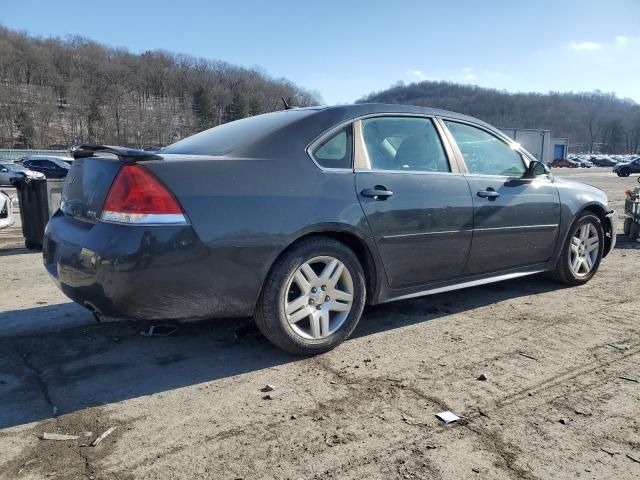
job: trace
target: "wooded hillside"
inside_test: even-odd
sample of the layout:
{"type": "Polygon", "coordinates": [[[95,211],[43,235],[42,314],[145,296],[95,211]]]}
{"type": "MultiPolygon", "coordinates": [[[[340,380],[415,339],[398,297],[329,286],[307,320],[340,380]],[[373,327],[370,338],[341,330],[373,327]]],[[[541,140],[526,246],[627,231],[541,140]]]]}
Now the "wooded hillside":
{"type": "Polygon", "coordinates": [[[225,62],[208,60],[160,51],[151,51],[138,55],[123,49],[109,48],[84,38],[44,39],[0,27],[0,148],[63,148],[79,142],[92,142],[141,147],[166,145],[196,132],[231,120],[284,108],[280,97],[288,98],[291,104],[302,106],[319,103],[319,99],[285,79],[275,79],[260,70],[242,68],[225,62]]]}
{"type": "Polygon", "coordinates": [[[359,102],[374,102],[408,104],[441,108],[471,115],[499,127],[550,128],[555,137],[569,137],[572,150],[585,153],[640,153],[640,105],[630,100],[619,99],[613,94],[599,92],[583,93],[512,93],[473,86],[442,82],[425,81],[408,85],[400,84],[383,91],[373,93],[363,98],[359,102]]]}

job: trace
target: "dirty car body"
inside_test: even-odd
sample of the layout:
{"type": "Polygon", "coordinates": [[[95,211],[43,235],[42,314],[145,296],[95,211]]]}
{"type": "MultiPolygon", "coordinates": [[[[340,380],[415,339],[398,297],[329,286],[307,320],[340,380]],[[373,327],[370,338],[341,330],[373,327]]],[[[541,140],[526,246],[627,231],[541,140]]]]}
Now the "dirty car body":
{"type": "Polygon", "coordinates": [[[208,317],[244,317],[254,315],[264,284],[277,261],[303,239],[325,237],[341,242],[355,253],[366,275],[366,303],[374,304],[513,278],[553,269],[576,215],[588,209],[602,221],[606,235],[603,255],[609,252],[615,239],[615,218],[602,191],[585,185],[556,179],[548,173],[528,179],[525,171],[533,158],[496,129],[476,119],[446,111],[399,105],[362,104],[287,110],[229,123],[190,137],[155,153],[107,147],[80,147],[65,184],[62,207],[48,222],[44,245],[44,264],[65,294],[100,315],[145,319],[180,319],[208,317]],[[129,224],[118,217],[105,217],[105,200],[120,170],[132,165],[149,173],[172,194],[182,210],[184,221],[129,224]],[[474,164],[483,155],[473,150],[483,144],[473,138],[484,135],[516,152],[523,166],[496,174],[474,164]],[[417,147],[433,149],[434,160],[412,160],[417,147]],[[424,127],[436,141],[427,146],[420,144],[424,127]]]}

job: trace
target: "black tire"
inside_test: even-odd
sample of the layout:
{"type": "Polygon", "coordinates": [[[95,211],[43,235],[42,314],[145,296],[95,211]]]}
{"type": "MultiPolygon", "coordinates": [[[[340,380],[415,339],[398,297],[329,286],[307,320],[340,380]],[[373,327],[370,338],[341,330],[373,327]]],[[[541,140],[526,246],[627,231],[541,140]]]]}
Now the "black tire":
{"type": "Polygon", "coordinates": [[[630,226],[628,237],[631,241],[636,241],[640,236],[640,224],[637,222],[633,221],[630,226]]]}
{"type": "Polygon", "coordinates": [[[625,218],[623,225],[623,231],[624,235],[629,236],[630,234],[631,225],[633,224],[633,220],[630,218],[625,218]]]}
{"type": "Polygon", "coordinates": [[[598,270],[604,249],[604,231],[601,220],[595,215],[589,212],[582,212],[574,221],[569,230],[569,234],[566,239],[559,258],[554,270],[547,273],[555,281],[569,285],[581,285],[587,283],[598,270]],[[572,271],[569,264],[571,256],[571,252],[570,248],[573,236],[585,223],[592,223],[596,230],[599,240],[598,256],[589,273],[579,276],[572,271]]]}
{"type": "Polygon", "coordinates": [[[627,177],[631,174],[631,170],[628,168],[623,168],[619,171],[618,176],[623,177],[627,177]]]}
{"type": "Polygon", "coordinates": [[[256,308],[255,319],[257,326],[266,338],[285,351],[298,355],[316,355],[333,349],[349,337],[359,322],[366,301],[366,285],[363,269],[358,259],[351,249],[342,243],[328,237],[313,237],[299,242],[277,260],[266,280],[256,308]],[[318,339],[303,338],[294,331],[287,320],[284,310],[285,297],[290,280],[300,266],[311,259],[319,256],[331,256],[342,262],[349,272],[353,282],[353,294],[352,307],[342,325],[334,332],[326,337],[318,339]]]}

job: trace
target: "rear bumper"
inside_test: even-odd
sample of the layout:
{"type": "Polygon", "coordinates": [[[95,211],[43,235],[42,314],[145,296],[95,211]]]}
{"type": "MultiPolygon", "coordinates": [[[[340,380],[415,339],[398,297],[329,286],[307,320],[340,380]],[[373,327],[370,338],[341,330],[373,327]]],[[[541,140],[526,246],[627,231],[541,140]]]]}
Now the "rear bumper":
{"type": "Polygon", "coordinates": [[[248,316],[252,315],[259,289],[243,279],[225,275],[220,270],[229,270],[233,257],[223,249],[211,249],[202,244],[190,225],[160,226],[130,226],[99,222],[94,224],[73,219],[58,211],[50,220],[45,233],[43,248],[44,266],[62,291],[75,302],[106,316],[147,320],[248,316]]]}

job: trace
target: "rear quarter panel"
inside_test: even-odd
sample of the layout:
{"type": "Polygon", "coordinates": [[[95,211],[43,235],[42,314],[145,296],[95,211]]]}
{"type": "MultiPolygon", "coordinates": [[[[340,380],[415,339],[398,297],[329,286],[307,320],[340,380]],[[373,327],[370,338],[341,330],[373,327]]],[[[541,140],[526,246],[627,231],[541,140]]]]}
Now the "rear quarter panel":
{"type": "Polygon", "coordinates": [[[355,234],[366,242],[371,242],[361,208],[355,195],[353,171],[322,171],[304,154],[296,158],[235,158],[195,156],[191,157],[167,155],[163,161],[145,163],[175,194],[185,211],[198,237],[208,250],[205,270],[211,273],[202,282],[217,282],[224,293],[241,299],[246,308],[244,314],[251,315],[263,283],[274,261],[296,239],[306,234],[325,230],[348,231],[355,234]]]}

